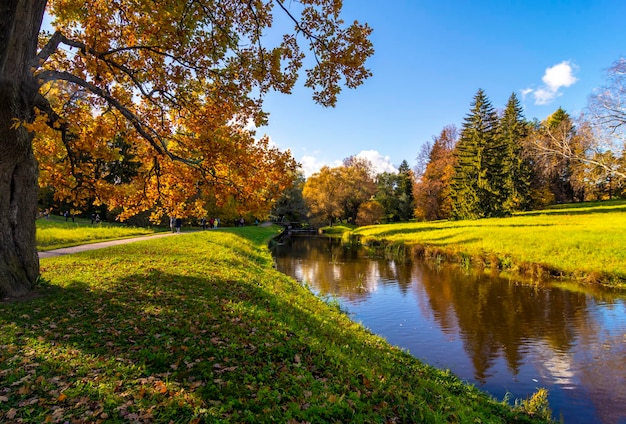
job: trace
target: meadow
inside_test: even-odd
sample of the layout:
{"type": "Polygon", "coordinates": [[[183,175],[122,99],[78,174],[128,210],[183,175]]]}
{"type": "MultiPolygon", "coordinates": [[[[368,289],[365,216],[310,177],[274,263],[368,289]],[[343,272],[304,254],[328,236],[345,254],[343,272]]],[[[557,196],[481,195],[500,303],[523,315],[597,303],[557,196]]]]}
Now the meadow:
{"type": "Polygon", "coordinates": [[[315,297],[308,289],[275,270],[266,242],[279,231],[278,226],[237,228],[190,233],[41,260],[42,277],[35,296],[20,301],[0,302],[0,421],[29,423],[102,422],[112,423],[341,422],[416,422],[433,423],[456,422],[544,422],[548,412],[543,391],[512,406],[504,400],[496,400],[448,372],[430,367],[351,321],[335,304],[315,297]]]}
{"type": "Polygon", "coordinates": [[[465,266],[489,269],[493,271],[514,273],[538,279],[556,277],[564,277],[590,283],[601,283],[626,286],[626,200],[609,201],[562,205],[544,210],[521,213],[508,218],[499,218],[463,221],[445,221],[378,225],[358,228],[353,231],[366,244],[383,244],[387,250],[406,248],[411,254],[437,261],[444,260],[457,262],[465,266]]]}

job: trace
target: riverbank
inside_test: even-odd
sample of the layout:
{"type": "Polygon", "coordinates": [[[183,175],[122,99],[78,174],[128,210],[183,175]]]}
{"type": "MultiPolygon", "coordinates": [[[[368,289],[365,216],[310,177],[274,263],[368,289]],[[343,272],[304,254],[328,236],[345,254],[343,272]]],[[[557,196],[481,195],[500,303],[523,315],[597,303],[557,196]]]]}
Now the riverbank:
{"type": "MultiPolygon", "coordinates": [[[[337,308],[318,299],[292,279],[274,270],[265,242],[280,229],[276,227],[249,227],[179,235],[41,260],[42,278],[37,299],[0,303],[0,421],[17,422],[239,422],[542,422],[458,380],[451,374],[423,364],[353,322],[337,308]]],[[[544,414],[541,391],[535,399],[524,403],[526,409],[544,414]]]]}
{"type": "Polygon", "coordinates": [[[483,269],[489,272],[511,274],[537,281],[549,278],[565,278],[587,283],[598,283],[617,287],[626,288],[626,200],[563,205],[545,210],[521,213],[509,218],[498,218],[464,221],[445,221],[378,225],[355,229],[352,234],[359,236],[363,243],[377,247],[390,254],[406,254],[412,257],[419,257],[435,263],[444,261],[453,262],[467,268],[483,269]]]}

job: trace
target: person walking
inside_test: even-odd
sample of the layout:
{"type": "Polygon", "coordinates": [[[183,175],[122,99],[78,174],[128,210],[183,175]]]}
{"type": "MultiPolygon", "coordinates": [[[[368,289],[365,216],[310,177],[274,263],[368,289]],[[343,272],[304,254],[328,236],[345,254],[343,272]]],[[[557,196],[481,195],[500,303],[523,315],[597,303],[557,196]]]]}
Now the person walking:
{"type": "Polygon", "coordinates": [[[176,232],[179,233],[180,233],[182,225],[182,219],[180,218],[176,218],[175,221],[176,232]]]}
{"type": "Polygon", "coordinates": [[[172,216],[170,218],[170,224],[171,232],[175,232],[176,217],[172,216]]]}

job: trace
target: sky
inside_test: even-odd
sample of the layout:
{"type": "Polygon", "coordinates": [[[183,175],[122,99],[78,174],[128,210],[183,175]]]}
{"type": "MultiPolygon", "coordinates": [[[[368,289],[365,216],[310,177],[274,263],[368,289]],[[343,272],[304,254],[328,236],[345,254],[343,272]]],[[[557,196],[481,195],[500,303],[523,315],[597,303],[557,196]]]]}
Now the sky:
{"type": "Polygon", "coordinates": [[[374,29],[371,39],[376,51],[366,64],[374,75],[355,90],[343,89],[335,108],[325,108],[314,103],[311,90],[303,87],[301,82],[291,95],[272,93],[265,99],[265,110],[270,113],[270,125],[256,129],[258,136],[266,134],[280,150],[290,150],[294,158],[301,163],[307,177],[325,165],[338,166],[344,158],[355,155],[368,158],[379,172],[394,171],[404,159],[413,168],[422,145],[441,133],[444,127],[452,124],[460,128],[478,90],[483,89],[495,109],[503,109],[512,93],[516,93],[522,104],[526,118],[543,120],[561,106],[573,117],[583,112],[590,94],[606,83],[606,71],[613,62],[626,55],[626,1],[622,0],[393,0],[344,0],[343,20],[366,22],[374,29]]]}

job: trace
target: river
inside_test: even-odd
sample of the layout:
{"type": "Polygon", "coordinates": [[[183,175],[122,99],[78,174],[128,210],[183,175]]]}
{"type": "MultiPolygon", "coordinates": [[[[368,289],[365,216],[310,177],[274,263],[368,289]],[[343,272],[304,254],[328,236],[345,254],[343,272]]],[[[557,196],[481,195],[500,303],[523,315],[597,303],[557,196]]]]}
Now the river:
{"type": "Polygon", "coordinates": [[[549,402],[555,419],[570,423],[626,424],[626,292],[562,282],[546,283],[539,285],[495,277],[450,266],[427,264],[416,260],[408,263],[369,256],[365,249],[343,246],[340,240],[326,237],[291,237],[272,251],[277,269],[308,285],[318,295],[335,297],[350,317],[397,346],[404,348],[417,358],[438,368],[449,369],[462,379],[477,386],[499,400],[508,398],[510,402],[528,397],[541,386],[549,390],[549,402]]]}

